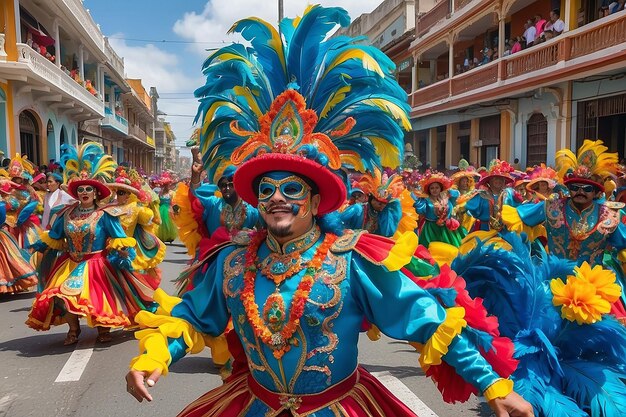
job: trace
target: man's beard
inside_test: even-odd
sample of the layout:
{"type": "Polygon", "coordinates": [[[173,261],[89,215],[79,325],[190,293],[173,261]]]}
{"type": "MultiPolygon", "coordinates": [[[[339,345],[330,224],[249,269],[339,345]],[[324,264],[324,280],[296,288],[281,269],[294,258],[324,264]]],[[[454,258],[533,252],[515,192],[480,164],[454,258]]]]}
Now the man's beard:
{"type": "Polygon", "coordinates": [[[228,196],[229,197],[223,196],[224,201],[228,204],[231,205],[235,204],[238,200],[238,195],[237,193],[233,193],[228,196]]]}
{"type": "Polygon", "coordinates": [[[274,236],[274,237],[281,238],[287,237],[291,235],[292,234],[291,229],[291,225],[283,226],[272,226],[268,225],[267,228],[268,232],[274,236]]]}

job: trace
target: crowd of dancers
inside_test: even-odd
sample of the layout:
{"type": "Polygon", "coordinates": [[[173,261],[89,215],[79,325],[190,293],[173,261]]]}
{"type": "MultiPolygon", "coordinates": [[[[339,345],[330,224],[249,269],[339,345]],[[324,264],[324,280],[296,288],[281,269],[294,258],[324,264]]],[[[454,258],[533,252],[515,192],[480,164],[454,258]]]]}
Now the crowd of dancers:
{"type": "Polygon", "coordinates": [[[358,334],[365,331],[374,343],[382,334],[409,342],[419,353],[416,359],[448,402],[465,401],[473,394],[484,395],[498,416],[623,416],[626,412],[626,269],[626,169],[600,140],[586,140],[578,150],[558,150],[554,167],[536,166],[520,171],[501,159],[475,169],[462,159],[450,177],[434,170],[416,171],[402,166],[403,129],[410,127],[405,95],[392,77],[393,64],[379,51],[342,37],[325,39],[329,27],[349,21],[344,9],[310,6],[302,18],[281,24],[282,35],[260,19],[243,20],[232,26],[253,44],[249,50],[235,45],[218,50],[205,62],[206,85],[198,90],[202,122],[190,172],[185,181],[168,172],[152,179],[114,161],[99,144],[88,142],[77,149],[63,144],[59,168],[47,174],[47,191],[37,193],[32,186],[36,172],[25,156],[16,155],[1,175],[0,292],[11,293],[37,288],[26,324],[37,331],[67,323],[66,346],[78,342],[82,323],[98,329],[98,343],[111,342],[111,329],[137,330],[141,354],[132,360],[125,387],[138,401],[153,399],[148,391],[173,362],[209,347],[215,364],[224,367],[224,384],[189,405],[180,416],[272,415],[415,416],[357,362],[358,334]],[[191,261],[177,278],[178,295],[159,289],[166,242],[183,241],[191,261]]]}

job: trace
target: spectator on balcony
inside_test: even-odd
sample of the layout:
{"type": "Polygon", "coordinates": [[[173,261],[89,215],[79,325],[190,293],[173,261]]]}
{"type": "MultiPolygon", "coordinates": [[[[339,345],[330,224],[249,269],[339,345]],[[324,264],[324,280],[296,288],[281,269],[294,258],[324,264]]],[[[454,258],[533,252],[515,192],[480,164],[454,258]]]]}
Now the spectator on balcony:
{"type": "Polygon", "coordinates": [[[611,14],[624,10],[625,6],[626,0],[617,0],[619,1],[614,1],[610,3],[608,7],[609,9],[609,14],[611,14]]]}
{"type": "Polygon", "coordinates": [[[541,14],[537,13],[535,16],[535,21],[534,19],[535,24],[536,34],[537,36],[541,36],[545,30],[545,26],[547,22],[546,20],[542,18],[541,14]]]}
{"type": "Polygon", "coordinates": [[[528,19],[524,26],[525,30],[523,35],[526,40],[527,47],[529,47],[533,45],[536,37],[537,36],[537,32],[534,23],[531,19],[528,19]]]}
{"type": "Polygon", "coordinates": [[[565,27],[564,21],[560,19],[560,9],[555,9],[550,12],[550,21],[545,25],[544,31],[548,30],[552,30],[554,32],[554,36],[558,36],[564,31],[565,27]]]}
{"type": "Polygon", "coordinates": [[[492,62],[494,60],[497,60],[499,58],[499,54],[498,47],[494,47],[493,50],[493,52],[491,58],[492,62]]]}
{"type": "Polygon", "coordinates": [[[609,7],[605,5],[602,5],[598,10],[598,19],[601,19],[608,16],[610,14],[609,9],[609,7]]]}
{"type": "Polygon", "coordinates": [[[518,36],[519,37],[516,37],[512,47],[511,48],[510,54],[513,54],[521,51],[522,49],[522,38],[518,36]]]}

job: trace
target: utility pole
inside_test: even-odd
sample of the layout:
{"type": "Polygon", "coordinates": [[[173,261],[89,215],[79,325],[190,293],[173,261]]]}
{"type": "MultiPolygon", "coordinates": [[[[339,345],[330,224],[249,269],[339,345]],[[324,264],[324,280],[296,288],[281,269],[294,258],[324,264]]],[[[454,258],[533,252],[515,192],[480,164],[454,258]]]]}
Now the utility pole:
{"type": "Polygon", "coordinates": [[[278,0],[278,18],[279,24],[283,17],[283,0],[278,0]]]}

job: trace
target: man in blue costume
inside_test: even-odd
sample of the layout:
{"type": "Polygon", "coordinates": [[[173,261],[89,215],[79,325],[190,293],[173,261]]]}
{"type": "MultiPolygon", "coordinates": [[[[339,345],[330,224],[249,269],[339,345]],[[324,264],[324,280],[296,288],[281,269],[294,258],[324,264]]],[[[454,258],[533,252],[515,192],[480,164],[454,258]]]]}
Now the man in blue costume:
{"type": "Polygon", "coordinates": [[[245,19],[232,27],[252,43],[252,48],[226,47],[212,55],[205,64],[207,85],[199,90],[204,128],[200,138],[205,166],[211,169],[214,156],[227,153],[237,169],[232,182],[241,199],[258,208],[266,227],[252,233],[239,234],[208,263],[208,278],[178,300],[160,292],[158,314],[146,313],[137,319],[146,329],[137,333],[142,354],[135,358],[126,377],[127,391],[139,401],[153,400],[148,391],[173,362],[204,347],[205,341],[224,332],[230,317],[248,366],[234,372],[224,384],[191,403],[179,416],[275,416],[318,415],[415,417],[414,413],[358,364],[358,335],[364,317],[389,336],[422,344],[420,362],[425,369],[437,367],[444,361],[488,399],[498,416],[533,416],[532,407],[513,391],[513,383],[493,370],[483,354],[494,346],[477,347],[462,307],[444,306],[399,270],[410,261],[417,248],[417,237],[409,232],[395,241],[361,231],[342,231],[334,212],[345,203],[346,189],[337,172],[354,148],[361,148],[368,171],[380,166],[376,147],[401,147],[403,135],[398,123],[408,126],[406,95],[394,80],[391,62],[376,49],[343,38],[323,40],[336,23],[345,25],[350,21],[344,9],[309,6],[301,19],[282,21],[283,36],[260,19],[245,19]],[[348,79],[360,81],[343,95],[334,94],[348,79]],[[242,64],[235,76],[230,64],[242,64]],[[350,75],[343,82],[338,74],[350,75]],[[376,145],[368,137],[380,138],[376,145]],[[374,62],[380,71],[370,70],[374,62]]]}
{"type": "MultiPolygon", "coordinates": [[[[532,204],[527,203],[516,208],[504,206],[502,218],[511,230],[527,233],[531,238],[536,235],[536,226],[543,225],[547,232],[547,244],[549,252],[561,258],[574,260],[579,265],[586,261],[593,266],[602,264],[615,270],[620,285],[625,288],[621,263],[626,261],[626,226],[623,222],[624,216],[624,203],[606,201],[604,197],[604,180],[614,175],[617,168],[617,154],[605,152],[609,149],[600,141],[585,140],[577,155],[566,149],[557,152],[556,163],[559,174],[569,191],[569,197],[562,197],[558,194],[554,194],[548,199],[532,204]]],[[[626,311],[624,307],[626,299],[622,290],[622,300],[614,305],[612,312],[620,319],[626,319],[626,311]]]]}

